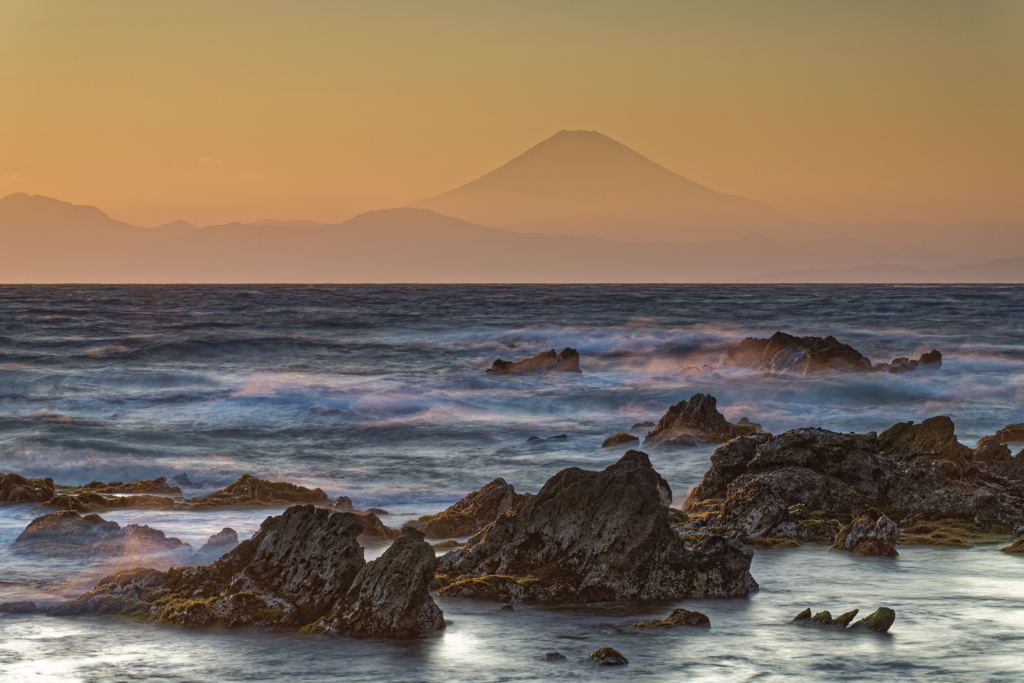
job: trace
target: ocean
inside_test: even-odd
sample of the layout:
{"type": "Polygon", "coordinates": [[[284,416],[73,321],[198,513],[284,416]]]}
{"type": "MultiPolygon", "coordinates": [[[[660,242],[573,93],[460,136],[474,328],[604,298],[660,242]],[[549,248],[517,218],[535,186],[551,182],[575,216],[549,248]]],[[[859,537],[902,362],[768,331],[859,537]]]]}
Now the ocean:
{"type": "MultiPolygon", "coordinates": [[[[603,439],[645,420],[657,421],[669,406],[696,393],[711,393],[728,420],[746,417],[773,433],[810,425],[845,432],[881,431],[897,422],[948,414],[967,446],[1011,422],[1024,421],[1024,286],[741,285],[235,286],[0,286],[0,472],[52,477],[65,485],[189,474],[185,495],[203,495],[247,473],[349,496],[358,508],[384,507],[389,526],[442,509],[498,476],[530,493],[563,467],[605,468],[626,449],[601,449],[603,439]],[[865,375],[773,376],[720,364],[728,344],[780,330],[799,335],[834,336],[878,362],[939,349],[944,361],[939,372],[865,375]],[[515,360],[567,346],[580,351],[582,375],[492,376],[483,373],[494,359],[515,360]]],[[[1024,634],[1024,560],[998,552],[998,544],[962,549],[903,547],[897,560],[861,557],[809,543],[796,550],[757,550],[750,570],[762,589],[745,599],[652,604],[605,604],[565,608],[521,606],[509,614],[488,603],[438,598],[451,627],[414,641],[380,642],[231,630],[188,631],[124,619],[0,615],[0,679],[42,681],[323,681],[679,680],[711,681],[840,680],[1022,680],[1024,669],[1019,654],[1024,634]],[[870,611],[881,604],[896,609],[897,621],[888,635],[809,631],[785,625],[802,608],[870,611]],[[707,631],[651,633],[628,628],[633,621],[664,616],[676,605],[706,612],[713,625],[707,631]],[[631,660],[622,670],[594,671],[579,663],[592,649],[614,646],[631,660]],[[551,649],[568,656],[565,665],[542,661],[551,649]]],[[[34,559],[10,551],[10,543],[41,510],[29,505],[0,505],[0,599],[51,602],[83,592],[112,565],[34,559]]],[[[248,538],[272,510],[238,508],[203,512],[116,510],[102,515],[121,523],[146,523],[197,547],[226,525],[248,538]]],[[[649,452],[653,465],[671,484],[677,506],[703,475],[714,447],[649,452]]],[[[365,550],[369,560],[385,550],[376,544],[365,550]]]]}

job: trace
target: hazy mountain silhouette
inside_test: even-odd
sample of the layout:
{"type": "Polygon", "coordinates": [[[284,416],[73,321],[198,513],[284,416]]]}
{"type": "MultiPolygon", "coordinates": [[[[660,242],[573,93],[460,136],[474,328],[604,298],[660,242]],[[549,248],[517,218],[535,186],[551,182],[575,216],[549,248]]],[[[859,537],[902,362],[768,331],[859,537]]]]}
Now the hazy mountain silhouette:
{"type": "Polygon", "coordinates": [[[495,170],[459,188],[412,204],[472,222],[520,231],[596,236],[612,239],[655,241],[707,241],[712,234],[717,238],[742,236],[753,231],[795,223],[784,215],[756,201],[740,197],[721,194],[678,175],[601,133],[589,131],[561,131],[495,170]]]}
{"type": "Polygon", "coordinates": [[[959,265],[942,268],[919,268],[889,264],[876,264],[838,270],[810,269],[772,273],[752,278],[749,282],[766,283],[986,283],[1024,283],[1024,256],[1000,259],[994,259],[979,263],[959,265]]]}

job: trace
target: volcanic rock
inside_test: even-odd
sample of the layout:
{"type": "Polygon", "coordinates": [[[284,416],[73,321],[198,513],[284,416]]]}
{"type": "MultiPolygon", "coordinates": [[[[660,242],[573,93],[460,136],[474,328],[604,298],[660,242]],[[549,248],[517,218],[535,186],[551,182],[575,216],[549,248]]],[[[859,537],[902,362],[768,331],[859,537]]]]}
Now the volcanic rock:
{"type": "Polygon", "coordinates": [[[679,626],[710,626],[710,619],[702,613],[681,608],[675,608],[667,618],[634,623],[633,627],[649,629],[656,628],[679,626]]]}
{"type": "Polygon", "coordinates": [[[55,486],[52,478],[26,478],[13,472],[8,474],[0,474],[0,503],[44,503],[55,495],[55,486]]]}
{"type": "Polygon", "coordinates": [[[143,558],[166,553],[177,553],[190,551],[191,547],[176,538],[167,538],[163,532],[145,525],[129,524],[122,528],[117,522],[105,520],[97,514],[82,516],[74,510],[61,510],[33,519],[11,546],[18,550],[36,552],[54,556],[75,556],[107,558],[117,556],[129,556],[143,558]]]}
{"type": "Polygon", "coordinates": [[[427,538],[439,538],[444,539],[459,536],[471,536],[479,531],[516,505],[526,499],[526,495],[516,493],[513,486],[501,478],[497,478],[443,511],[432,515],[423,516],[407,525],[418,529],[425,534],[427,538]]]}
{"type": "Polygon", "coordinates": [[[882,512],[874,507],[862,512],[854,519],[849,527],[844,529],[836,538],[833,548],[851,551],[862,555],[892,557],[898,556],[896,545],[900,538],[900,531],[897,525],[882,512]]]}
{"type": "Polygon", "coordinates": [[[604,666],[623,665],[628,664],[628,660],[623,655],[613,648],[607,647],[603,647],[592,652],[587,658],[587,662],[597,666],[604,666]]]}
{"type": "Polygon", "coordinates": [[[430,597],[429,586],[434,575],[435,556],[432,547],[425,542],[423,534],[407,526],[400,536],[381,557],[365,565],[360,571],[341,604],[327,616],[304,628],[306,632],[333,633],[369,638],[402,638],[444,629],[445,623],[442,612],[430,597]]]}
{"type": "Polygon", "coordinates": [[[612,447],[621,445],[635,441],[639,442],[640,438],[625,432],[620,432],[604,440],[601,447],[612,447]]]}
{"type": "Polygon", "coordinates": [[[225,528],[219,532],[211,536],[207,541],[193,556],[191,562],[197,565],[209,564],[237,546],[239,542],[237,532],[230,528],[225,528]]]}
{"type": "Polygon", "coordinates": [[[670,446],[668,445],[691,446],[699,442],[708,443],[723,443],[735,438],[756,433],[756,428],[752,425],[741,426],[727,422],[725,418],[717,409],[717,401],[715,397],[707,394],[694,394],[688,399],[671,406],[652,431],[647,433],[644,444],[670,446]]]}
{"type": "Polygon", "coordinates": [[[455,597],[476,597],[504,602],[577,603],[613,600],[678,599],[701,597],[741,597],[758,588],[749,573],[750,553],[736,543],[712,535],[689,550],[672,529],[668,506],[673,497],[666,481],[652,468],[647,454],[629,450],[618,462],[599,472],[568,468],[552,477],[536,496],[532,496],[472,537],[465,547],[439,557],[437,573],[450,581],[438,594],[455,597]]]}
{"type": "Polygon", "coordinates": [[[525,360],[514,362],[506,361],[499,359],[494,361],[485,374],[499,374],[519,372],[572,372],[577,373],[581,372],[579,364],[580,360],[579,352],[570,348],[566,348],[560,353],[556,353],[554,349],[547,351],[525,360]]]}
{"type": "Polygon", "coordinates": [[[249,474],[244,474],[234,483],[207,496],[188,500],[191,504],[219,506],[226,505],[269,505],[303,503],[320,503],[327,500],[328,496],[319,488],[313,490],[287,482],[272,482],[257,478],[249,474]]]}

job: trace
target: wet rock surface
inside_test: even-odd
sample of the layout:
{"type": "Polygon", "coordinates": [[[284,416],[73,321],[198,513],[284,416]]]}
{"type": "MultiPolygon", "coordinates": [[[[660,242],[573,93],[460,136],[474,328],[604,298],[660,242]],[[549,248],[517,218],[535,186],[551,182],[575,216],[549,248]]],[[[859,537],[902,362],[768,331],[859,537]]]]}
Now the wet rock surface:
{"type": "Polygon", "coordinates": [[[879,607],[876,611],[864,618],[850,625],[860,610],[855,609],[835,617],[828,611],[819,612],[813,615],[810,609],[805,609],[791,620],[791,624],[801,626],[812,626],[850,630],[864,630],[881,633],[888,632],[895,620],[895,613],[892,609],[885,607],[879,607]]]}
{"type": "Polygon", "coordinates": [[[590,653],[586,661],[592,665],[601,666],[611,666],[624,665],[628,664],[628,660],[618,651],[609,647],[603,647],[590,653]]]}
{"type": "Polygon", "coordinates": [[[67,494],[93,493],[102,495],[121,494],[149,494],[167,496],[181,495],[182,491],[179,486],[170,484],[165,476],[150,480],[139,480],[126,483],[118,481],[110,482],[93,481],[81,486],[56,486],[58,493],[67,494]]]}
{"type": "Polygon", "coordinates": [[[203,565],[211,563],[229,551],[236,547],[239,543],[237,533],[234,529],[229,528],[225,528],[219,532],[211,536],[203,546],[198,549],[191,559],[191,563],[198,565],[203,565]]]}
{"type": "Polygon", "coordinates": [[[15,473],[0,474],[0,503],[42,503],[47,501],[55,495],[55,486],[52,478],[27,478],[15,473]]]}
{"type": "Polygon", "coordinates": [[[254,505],[312,503],[322,503],[329,498],[321,489],[311,489],[287,482],[272,482],[258,478],[249,474],[244,474],[234,483],[207,496],[187,500],[191,505],[208,505],[212,506],[229,505],[254,505]]]}
{"type": "Polygon", "coordinates": [[[418,529],[425,534],[427,538],[442,539],[461,536],[471,536],[479,531],[516,505],[525,500],[528,495],[516,493],[513,486],[501,478],[497,478],[478,490],[470,494],[445,510],[436,514],[423,516],[407,525],[418,529]]]}
{"type": "Polygon", "coordinates": [[[640,441],[639,437],[633,435],[625,432],[620,432],[605,439],[602,444],[602,447],[612,447],[634,442],[638,442],[640,441]]]}
{"type": "Polygon", "coordinates": [[[494,361],[490,367],[485,374],[499,374],[523,372],[566,372],[581,373],[579,352],[571,348],[565,348],[559,354],[553,349],[521,361],[512,362],[499,359],[494,361]]]}
{"type": "MultiPolygon", "coordinates": [[[[919,423],[900,423],[879,434],[842,434],[818,428],[800,428],[777,435],[754,435],[737,438],[716,450],[702,481],[689,495],[684,507],[692,517],[679,532],[692,534],[704,530],[733,534],[742,540],[772,537],[825,540],[836,527],[846,531],[834,534],[838,548],[891,556],[900,527],[907,529],[925,523],[956,522],[968,538],[1009,532],[1024,523],[1024,470],[1014,457],[993,458],[984,444],[973,450],[957,441],[951,419],[937,416],[919,423]],[[872,519],[854,519],[875,507],[872,519]]],[[[928,529],[914,535],[918,542],[927,542],[928,529]]],[[[947,537],[936,545],[952,545],[947,537]]]]}
{"type": "Polygon", "coordinates": [[[750,337],[735,345],[727,348],[725,363],[759,369],[773,374],[778,373],[812,374],[824,372],[860,372],[887,371],[893,373],[906,372],[921,368],[938,369],[941,365],[941,353],[936,350],[923,354],[916,361],[903,357],[895,359],[890,363],[874,364],[853,347],[842,343],[833,337],[798,337],[779,331],[767,339],[750,337]]]}
{"type": "Polygon", "coordinates": [[[678,626],[710,626],[710,619],[704,614],[700,612],[688,610],[681,608],[675,608],[669,616],[664,619],[658,619],[634,623],[632,627],[649,629],[652,628],[662,628],[678,626]]]}
{"type": "Polygon", "coordinates": [[[689,549],[671,528],[671,489],[642,452],[629,450],[618,462],[599,472],[572,468],[563,470],[548,480],[540,492],[504,514],[468,541],[467,546],[439,557],[436,583],[440,596],[473,597],[503,602],[580,603],[610,600],[675,599],[698,597],[740,597],[758,588],[749,572],[750,554],[737,543],[718,537],[709,537],[689,549]]]}
{"type": "Polygon", "coordinates": [[[31,601],[18,601],[14,602],[8,602],[0,603],[0,614],[13,614],[17,615],[22,614],[30,614],[35,613],[38,609],[36,603],[31,601]]]}
{"type": "Polygon", "coordinates": [[[73,510],[63,510],[44,515],[33,520],[13,543],[12,548],[19,551],[41,553],[46,555],[91,558],[107,558],[117,556],[124,556],[144,558],[169,553],[185,557],[191,554],[191,547],[176,538],[167,538],[163,532],[145,525],[129,524],[122,528],[117,522],[105,520],[95,513],[84,516],[73,510]]]}
{"type": "Polygon", "coordinates": [[[688,399],[671,406],[652,431],[648,432],[644,441],[644,446],[694,446],[700,443],[723,443],[737,437],[753,434],[757,431],[753,424],[741,425],[729,423],[718,410],[716,397],[706,394],[694,394],[688,399]]]}

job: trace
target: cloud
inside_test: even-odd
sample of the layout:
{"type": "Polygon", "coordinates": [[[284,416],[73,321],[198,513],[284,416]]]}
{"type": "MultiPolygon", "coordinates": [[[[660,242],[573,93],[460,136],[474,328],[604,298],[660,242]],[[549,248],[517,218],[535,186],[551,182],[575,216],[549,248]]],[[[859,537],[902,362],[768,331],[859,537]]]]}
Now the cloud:
{"type": "Polygon", "coordinates": [[[222,164],[223,162],[222,160],[211,157],[203,157],[199,159],[199,164],[209,166],[222,164]]]}

